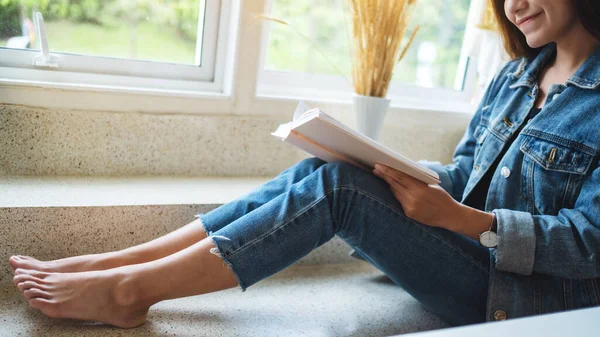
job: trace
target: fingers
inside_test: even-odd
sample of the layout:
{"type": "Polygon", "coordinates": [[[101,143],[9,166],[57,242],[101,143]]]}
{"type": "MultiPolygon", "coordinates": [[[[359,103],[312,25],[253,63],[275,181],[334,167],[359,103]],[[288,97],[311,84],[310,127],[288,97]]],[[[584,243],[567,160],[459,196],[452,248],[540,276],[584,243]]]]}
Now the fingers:
{"type": "Polygon", "coordinates": [[[376,164],[374,170],[374,174],[383,179],[391,185],[399,185],[405,188],[409,188],[409,183],[401,176],[396,174],[398,171],[392,169],[382,165],[376,164]]]}
{"type": "Polygon", "coordinates": [[[417,185],[427,185],[420,181],[405,173],[389,167],[381,164],[376,164],[375,169],[381,172],[385,175],[392,177],[396,181],[407,188],[411,188],[417,185]]]}
{"type": "Polygon", "coordinates": [[[404,188],[408,188],[403,184],[404,183],[400,180],[395,179],[393,176],[388,175],[383,172],[376,169],[373,172],[375,175],[381,178],[387,182],[391,187],[399,186],[404,188]]]}
{"type": "Polygon", "coordinates": [[[375,169],[374,174],[386,181],[390,187],[396,199],[402,203],[405,200],[407,188],[401,183],[397,181],[393,178],[377,171],[375,169]]]}
{"type": "Polygon", "coordinates": [[[397,200],[402,204],[404,204],[406,200],[407,196],[406,193],[407,193],[405,188],[395,185],[390,185],[392,191],[397,200]]]}

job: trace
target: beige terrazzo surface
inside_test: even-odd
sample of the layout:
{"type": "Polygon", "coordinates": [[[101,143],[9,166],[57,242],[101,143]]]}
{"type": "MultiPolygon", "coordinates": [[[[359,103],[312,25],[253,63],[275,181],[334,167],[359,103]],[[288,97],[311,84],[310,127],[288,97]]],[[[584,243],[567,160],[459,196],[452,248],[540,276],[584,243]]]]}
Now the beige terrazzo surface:
{"type": "Polygon", "coordinates": [[[282,170],[304,157],[299,151],[269,135],[281,122],[263,118],[247,118],[230,116],[156,115],[136,113],[113,113],[70,111],[60,111],[5,105],[0,105],[0,161],[0,175],[176,175],[199,176],[268,176],[282,170]]]}
{"type": "Polygon", "coordinates": [[[0,207],[9,208],[31,207],[116,206],[149,205],[172,205],[193,204],[198,205],[223,204],[236,199],[253,191],[271,179],[269,178],[237,177],[139,177],[45,176],[41,177],[27,176],[0,176],[0,207]]]}
{"type": "MultiPolygon", "coordinates": [[[[135,113],[94,112],[44,109],[0,104],[0,175],[76,175],[142,176],[149,175],[176,176],[273,176],[309,155],[269,135],[280,123],[287,122],[290,114],[282,113],[281,118],[266,117],[219,116],[197,115],[167,115],[135,113]]],[[[412,159],[438,160],[449,163],[455,146],[462,135],[468,120],[468,116],[459,116],[414,120],[390,114],[382,133],[382,143],[412,159]]]]}
{"type": "Polygon", "coordinates": [[[427,311],[405,292],[372,266],[364,262],[314,266],[296,265],[250,287],[243,294],[238,287],[215,293],[163,302],[152,307],[146,325],[126,331],[91,322],[49,319],[36,310],[29,308],[16,289],[4,286],[0,287],[0,336],[227,336],[358,336],[362,337],[387,336],[446,327],[444,323],[427,311]]]}
{"type": "MultiPolygon", "coordinates": [[[[51,260],[70,256],[118,250],[148,241],[168,233],[194,220],[196,214],[209,211],[219,205],[141,205],[135,206],[80,207],[26,207],[0,208],[0,287],[10,285],[10,267],[6,262],[11,255],[20,254],[34,256],[43,260],[51,260]]],[[[299,263],[308,264],[342,263],[356,261],[348,255],[351,248],[338,237],[334,238],[304,257],[299,263]]]]}

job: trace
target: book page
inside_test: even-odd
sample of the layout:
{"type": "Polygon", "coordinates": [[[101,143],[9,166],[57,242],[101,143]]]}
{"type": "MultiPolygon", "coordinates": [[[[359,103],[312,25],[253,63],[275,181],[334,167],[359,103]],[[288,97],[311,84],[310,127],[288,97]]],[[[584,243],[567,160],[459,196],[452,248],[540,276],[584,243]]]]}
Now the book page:
{"type": "Polygon", "coordinates": [[[439,177],[437,173],[395,152],[379,143],[348,127],[318,109],[311,109],[304,102],[300,102],[295,110],[292,122],[280,125],[272,135],[292,144],[317,157],[327,161],[344,161],[367,170],[372,169],[376,163],[385,165],[407,174],[428,184],[439,184],[439,177]]]}
{"type": "Polygon", "coordinates": [[[309,111],[309,110],[313,110],[303,101],[300,101],[297,106],[294,112],[292,120],[293,121],[295,122],[301,119],[302,115],[309,111]]]}

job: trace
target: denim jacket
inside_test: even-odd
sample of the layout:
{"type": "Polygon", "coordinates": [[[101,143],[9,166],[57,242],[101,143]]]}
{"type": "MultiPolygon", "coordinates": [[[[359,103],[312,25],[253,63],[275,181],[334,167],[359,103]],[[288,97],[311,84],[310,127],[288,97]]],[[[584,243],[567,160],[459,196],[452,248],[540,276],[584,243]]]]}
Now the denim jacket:
{"type": "Polygon", "coordinates": [[[493,175],[487,197],[485,210],[495,212],[497,219],[498,246],[490,251],[491,265],[488,293],[487,319],[491,320],[517,317],[600,305],[600,49],[596,50],[566,83],[551,86],[542,111],[530,120],[525,120],[538,95],[538,74],[545,64],[556,52],[556,44],[548,44],[536,58],[523,58],[510,62],[496,75],[455,151],[452,164],[425,163],[440,175],[441,186],[457,200],[464,202],[498,156],[509,139],[517,136],[501,159],[493,175]],[[519,135],[514,134],[523,123],[526,123],[519,135]]]}

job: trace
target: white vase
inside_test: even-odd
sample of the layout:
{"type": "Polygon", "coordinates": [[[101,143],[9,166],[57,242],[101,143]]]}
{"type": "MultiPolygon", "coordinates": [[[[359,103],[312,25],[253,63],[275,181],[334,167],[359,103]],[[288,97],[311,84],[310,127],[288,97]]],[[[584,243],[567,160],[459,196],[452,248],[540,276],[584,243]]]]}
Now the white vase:
{"type": "Polygon", "coordinates": [[[389,99],[378,97],[366,96],[355,94],[353,97],[353,105],[356,121],[356,130],[377,142],[378,140],[385,116],[390,103],[389,99]]]}

